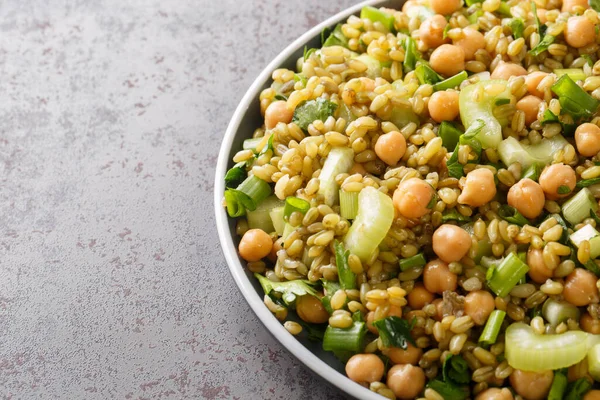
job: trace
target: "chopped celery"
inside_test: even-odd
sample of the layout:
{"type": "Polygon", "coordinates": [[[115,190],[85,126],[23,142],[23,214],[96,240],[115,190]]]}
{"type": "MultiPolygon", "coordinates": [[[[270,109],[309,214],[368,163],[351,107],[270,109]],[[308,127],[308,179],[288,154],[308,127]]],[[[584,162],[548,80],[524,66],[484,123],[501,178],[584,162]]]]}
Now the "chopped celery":
{"type": "Polygon", "coordinates": [[[557,135],[551,138],[545,138],[539,143],[535,145],[525,145],[521,143],[513,137],[509,137],[501,142],[498,147],[498,151],[500,158],[505,165],[509,166],[516,162],[520,163],[524,170],[535,164],[546,165],[551,164],[555,153],[565,147],[568,143],[561,135],[557,135]]]}
{"type": "Polygon", "coordinates": [[[600,344],[595,344],[589,351],[587,356],[588,364],[588,369],[589,373],[596,381],[600,381],[600,344]]]}
{"type": "Polygon", "coordinates": [[[438,132],[438,136],[442,138],[443,145],[447,150],[452,151],[454,150],[459,141],[460,136],[464,133],[454,123],[446,121],[443,121],[439,127],[438,132]]]}
{"type": "Polygon", "coordinates": [[[600,233],[594,228],[591,225],[587,224],[586,225],[570,235],[570,240],[578,249],[583,241],[588,241],[590,246],[590,258],[594,259],[600,256],[600,233]]]}
{"type": "Polygon", "coordinates": [[[496,341],[506,314],[506,312],[499,310],[494,310],[489,316],[485,326],[479,339],[479,343],[483,344],[485,346],[493,345],[496,341]]]}
{"type": "Polygon", "coordinates": [[[340,213],[341,217],[346,219],[351,220],[355,219],[358,212],[358,200],[359,192],[347,192],[343,190],[339,190],[340,206],[340,213]]]}
{"type": "Polygon", "coordinates": [[[255,138],[252,138],[244,140],[243,145],[243,149],[246,150],[255,150],[258,145],[263,139],[263,137],[259,137],[255,138]]]}
{"type": "Polygon", "coordinates": [[[352,289],[356,289],[356,275],[353,273],[348,264],[349,252],[344,247],[344,245],[336,240],[334,243],[335,254],[336,264],[338,272],[338,277],[341,288],[345,290],[352,289]]]}
{"type": "Polygon", "coordinates": [[[548,396],[548,400],[563,400],[565,392],[567,388],[567,378],[563,372],[559,371],[555,371],[553,381],[548,396]]]}
{"type": "Polygon", "coordinates": [[[397,128],[401,129],[413,121],[418,127],[420,125],[420,121],[417,115],[413,111],[412,107],[401,106],[397,106],[393,108],[389,121],[393,123],[397,128]]]}
{"type": "Polygon", "coordinates": [[[282,206],[283,202],[274,196],[271,196],[266,199],[253,211],[247,211],[247,215],[248,225],[250,229],[261,229],[266,232],[269,233],[276,231],[273,221],[270,215],[271,211],[282,206]]]}
{"type": "Polygon", "coordinates": [[[464,126],[468,129],[476,120],[482,120],[484,124],[483,129],[476,136],[484,149],[491,148],[496,149],[502,141],[502,127],[501,122],[505,123],[508,121],[500,121],[494,117],[493,113],[494,103],[497,98],[508,98],[512,100],[514,97],[511,93],[507,81],[501,80],[489,80],[469,85],[462,89],[459,95],[459,102],[460,116],[464,126]]]}
{"type": "Polygon", "coordinates": [[[595,114],[600,106],[600,101],[597,100],[580,87],[570,78],[567,73],[559,78],[557,82],[550,89],[559,97],[559,101],[561,105],[561,113],[565,113],[571,115],[575,120],[583,118],[588,118],[595,114]]]}
{"type": "Polygon", "coordinates": [[[410,268],[419,267],[424,266],[427,262],[423,253],[419,253],[411,257],[399,260],[399,266],[401,270],[401,271],[405,271],[410,268]]]}
{"type": "Polygon", "coordinates": [[[501,264],[494,268],[489,269],[486,277],[488,286],[498,296],[503,297],[509,294],[514,287],[529,270],[528,265],[521,261],[515,253],[511,253],[506,257],[505,257],[501,264]]]}
{"type": "Polygon", "coordinates": [[[359,207],[357,216],[344,239],[345,247],[353,254],[359,257],[362,261],[366,261],[380,244],[387,234],[393,221],[395,212],[391,198],[385,194],[372,187],[366,187],[359,193],[359,207]]]}
{"type": "Polygon", "coordinates": [[[444,79],[427,64],[425,63],[419,63],[415,70],[415,74],[421,84],[430,84],[432,85],[443,80],[444,79]]]}
{"type": "Polygon", "coordinates": [[[550,298],[544,302],[542,309],[542,315],[552,326],[556,326],[562,322],[564,322],[571,318],[579,322],[580,311],[577,307],[565,301],[560,301],[550,298]]]}
{"type": "Polygon", "coordinates": [[[468,75],[465,70],[442,81],[435,83],[433,86],[434,91],[440,91],[458,87],[464,80],[468,79],[468,75]]]}
{"type": "Polygon", "coordinates": [[[320,184],[318,193],[324,196],[325,203],[330,206],[332,206],[338,202],[339,186],[334,179],[339,174],[346,173],[352,168],[354,161],[354,153],[352,149],[343,147],[332,148],[327,157],[319,177],[320,184]]]}
{"type": "Polygon", "coordinates": [[[362,351],[363,347],[364,338],[366,334],[366,324],[363,322],[354,322],[352,326],[348,328],[335,328],[328,325],[323,338],[323,349],[327,351],[343,351],[358,352],[362,351]]]}
{"type": "Polygon", "coordinates": [[[281,206],[271,210],[269,213],[272,223],[276,233],[280,236],[282,236],[284,232],[285,224],[285,222],[283,218],[284,208],[285,207],[281,206]]]}
{"type": "Polygon", "coordinates": [[[592,194],[588,188],[584,188],[568,200],[562,205],[562,214],[567,221],[573,225],[580,223],[581,221],[590,216],[590,211],[597,211],[598,205],[592,194]]]}
{"type": "Polygon", "coordinates": [[[406,73],[414,70],[416,67],[417,60],[421,57],[416,47],[416,43],[414,39],[407,36],[402,42],[402,46],[405,51],[405,58],[403,64],[405,74],[406,73]]]}
{"type": "Polygon", "coordinates": [[[388,31],[393,32],[395,19],[393,15],[391,14],[371,6],[366,6],[362,8],[360,16],[361,19],[368,19],[374,22],[380,22],[388,31]]]}
{"type": "Polygon", "coordinates": [[[263,276],[257,273],[253,274],[259,281],[265,294],[269,295],[273,292],[281,293],[281,298],[287,306],[288,305],[293,304],[297,297],[307,295],[316,296],[317,292],[312,286],[312,282],[305,280],[297,280],[282,282],[274,282],[263,276]]]}
{"type": "Polygon", "coordinates": [[[366,76],[370,78],[374,79],[382,76],[382,67],[381,62],[366,53],[359,56],[355,57],[355,59],[360,61],[367,66],[366,76]]]}
{"type": "Polygon", "coordinates": [[[310,208],[310,204],[308,201],[292,196],[290,196],[285,199],[284,214],[284,220],[288,220],[290,216],[293,212],[298,212],[304,215],[310,208]]]}
{"type": "Polygon", "coordinates": [[[289,223],[285,222],[284,228],[281,236],[284,240],[297,228],[293,226],[289,223]]]}
{"type": "Polygon", "coordinates": [[[536,372],[550,369],[554,370],[571,366],[581,361],[587,354],[587,333],[580,331],[570,331],[560,334],[551,334],[539,335],[535,334],[529,325],[522,323],[514,323],[507,328],[505,336],[505,356],[510,366],[516,369],[536,372]]]}
{"type": "Polygon", "coordinates": [[[350,109],[346,104],[342,102],[339,108],[338,114],[338,118],[342,118],[348,123],[353,121],[356,120],[356,116],[354,115],[350,109]]]}
{"type": "Polygon", "coordinates": [[[586,80],[587,76],[582,69],[576,68],[571,68],[569,69],[555,69],[554,72],[557,76],[557,77],[561,77],[563,75],[569,75],[570,78],[575,81],[582,80],[586,80]]]}

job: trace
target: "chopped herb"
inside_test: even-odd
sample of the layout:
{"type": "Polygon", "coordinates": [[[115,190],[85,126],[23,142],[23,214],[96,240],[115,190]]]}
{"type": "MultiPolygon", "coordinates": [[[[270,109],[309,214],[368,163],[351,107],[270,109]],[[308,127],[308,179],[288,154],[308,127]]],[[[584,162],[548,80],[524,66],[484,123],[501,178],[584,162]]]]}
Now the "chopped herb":
{"type": "Polygon", "coordinates": [[[454,149],[459,141],[460,137],[463,133],[457,126],[456,124],[447,121],[443,121],[440,126],[438,130],[438,136],[442,138],[442,144],[447,150],[454,149]]]}
{"type": "Polygon", "coordinates": [[[301,320],[296,321],[302,326],[303,330],[307,335],[307,339],[314,342],[322,342],[324,337],[325,330],[328,324],[310,324],[305,322],[301,320]]]}
{"type": "Polygon", "coordinates": [[[272,133],[267,141],[267,145],[263,147],[259,154],[259,156],[264,154],[268,152],[267,151],[271,150],[271,151],[273,150],[273,146],[274,134],[273,135],[272,133]]]}
{"type": "Polygon", "coordinates": [[[442,222],[454,221],[461,222],[471,222],[471,218],[463,215],[458,212],[455,208],[445,212],[442,216],[442,222]]]}
{"type": "Polygon", "coordinates": [[[595,10],[595,11],[600,12],[600,0],[590,0],[589,3],[590,7],[595,10]]]}
{"type": "Polygon", "coordinates": [[[523,37],[523,33],[525,28],[523,20],[519,18],[513,18],[508,24],[513,34],[514,39],[517,39],[523,37]]]}
{"type": "Polygon", "coordinates": [[[557,214],[550,214],[546,219],[550,218],[554,218],[563,229],[563,232],[560,239],[559,238],[559,242],[563,244],[567,244],[568,243],[569,235],[568,226],[564,219],[563,219],[561,215],[557,214]]]}
{"type": "Polygon", "coordinates": [[[470,379],[470,375],[468,365],[462,357],[458,355],[448,355],[443,363],[442,372],[443,380],[446,382],[451,382],[455,384],[460,385],[469,383],[470,379]]]}
{"type": "MultiPolygon", "coordinates": [[[[585,59],[587,64],[591,67],[594,65],[594,62],[590,56],[591,55],[585,54],[584,54],[580,56],[585,59]]],[[[600,4],[600,0],[591,0],[591,2],[595,2],[600,4]]]]}
{"type": "Polygon", "coordinates": [[[541,173],[541,168],[540,164],[535,163],[525,170],[521,178],[521,179],[525,179],[527,178],[537,182],[541,173]]]}
{"type": "Polygon", "coordinates": [[[448,32],[451,28],[451,25],[449,24],[447,24],[444,29],[443,32],[443,39],[446,39],[448,36],[448,32]]]}
{"type": "Polygon", "coordinates": [[[335,292],[341,288],[339,282],[330,281],[323,279],[321,279],[324,291],[324,295],[321,299],[321,302],[329,314],[332,314],[334,310],[331,306],[330,301],[335,292]]]}
{"type": "Polygon", "coordinates": [[[278,100],[287,101],[287,97],[281,94],[276,94],[274,97],[275,100],[278,100]]]}
{"type": "Polygon", "coordinates": [[[438,198],[436,194],[433,194],[429,202],[426,207],[429,209],[433,209],[436,203],[438,198]]]}
{"type": "Polygon", "coordinates": [[[307,46],[304,47],[303,58],[305,62],[311,55],[317,51],[317,49],[316,48],[312,48],[308,49],[307,46]]]}
{"type": "Polygon", "coordinates": [[[329,34],[329,29],[325,29],[322,31],[321,38],[323,46],[324,47],[336,46],[340,46],[348,48],[348,44],[349,40],[345,36],[342,31],[342,24],[337,24],[335,28],[329,34]]]}
{"type": "Polygon", "coordinates": [[[535,2],[532,1],[531,4],[532,12],[535,19],[538,33],[540,36],[540,38],[543,38],[547,29],[547,27],[545,24],[541,24],[541,22],[537,14],[537,8],[535,2]]]}
{"type": "MultiPolygon", "coordinates": [[[[590,259],[584,264],[583,265],[584,268],[588,270],[594,274],[598,277],[600,277],[600,268],[597,263],[593,260],[590,259]]],[[[576,254],[575,250],[571,253],[576,254]]]]}
{"type": "Polygon", "coordinates": [[[555,36],[549,35],[545,35],[543,39],[532,49],[528,52],[533,56],[537,56],[544,52],[544,51],[548,50],[549,46],[554,43],[555,39],[555,36]]]}
{"type": "Polygon", "coordinates": [[[432,85],[444,79],[432,69],[428,64],[424,63],[419,63],[415,70],[415,74],[419,80],[421,84],[430,84],[432,85]]]}
{"type": "Polygon", "coordinates": [[[510,103],[510,99],[506,98],[499,98],[495,100],[495,106],[498,106],[508,104],[510,103]]]}
{"type": "Polygon", "coordinates": [[[451,157],[447,160],[446,164],[448,171],[449,176],[459,179],[464,175],[463,165],[459,163],[458,158],[458,153],[459,145],[457,144],[455,149],[451,157]]]}
{"type": "Polygon", "coordinates": [[[590,210],[590,217],[596,222],[596,226],[599,227],[600,227],[600,218],[596,213],[594,210],[590,210]]]}
{"type": "Polygon", "coordinates": [[[424,266],[427,262],[425,257],[423,253],[419,253],[415,255],[408,258],[402,259],[399,260],[399,266],[401,271],[406,271],[406,270],[411,268],[424,266]]]}
{"type": "Polygon", "coordinates": [[[464,386],[458,386],[448,382],[444,382],[440,380],[436,379],[428,382],[427,387],[432,389],[436,391],[444,400],[464,400],[469,398],[469,392],[468,387],[464,386]]]}
{"type": "Polygon", "coordinates": [[[299,104],[295,109],[292,121],[296,123],[302,130],[306,132],[310,124],[317,120],[325,122],[328,117],[333,115],[337,107],[337,104],[323,98],[319,98],[314,100],[305,101],[299,104]]]}
{"type": "Polygon", "coordinates": [[[541,123],[543,125],[550,123],[560,123],[562,127],[564,135],[569,136],[573,135],[577,126],[577,124],[565,123],[557,116],[551,111],[548,109],[544,111],[541,123]]]}
{"type": "Polygon", "coordinates": [[[246,162],[240,162],[235,165],[229,170],[227,172],[224,179],[226,188],[234,188],[238,186],[242,182],[246,179],[247,175],[246,166],[246,162]]]}
{"type": "Polygon", "coordinates": [[[403,65],[405,73],[415,70],[417,61],[420,57],[420,56],[416,48],[416,44],[415,40],[410,37],[406,37],[402,42],[402,46],[405,51],[405,57],[403,65]]]}
{"type": "Polygon", "coordinates": [[[274,282],[263,276],[255,272],[255,276],[259,281],[265,294],[270,295],[274,292],[280,293],[282,299],[288,306],[295,302],[296,298],[300,296],[309,295],[316,296],[317,292],[312,286],[312,282],[305,280],[297,280],[282,282],[274,282]]]}
{"type": "Polygon", "coordinates": [[[355,289],[356,285],[356,275],[353,273],[348,264],[348,260],[350,252],[344,248],[344,245],[336,240],[334,243],[336,263],[337,267],[339,280],[341,289],[347,290],[350,289],[355,289]]]}
{"type": "Polygon", "coordinates": [[[576,186],[579,188],[583,188],[586,187],[600,183],[600,178],[593,178],[591,179],[581,180],[577,182],[576,186]]]}
{"type": "Polygon", "coordinates": [[[559,96],[559,100],[562,108],[561,113],[565,113],[571,115],[575,121],[585,118],[586,119],[591,117],[597,111],[600,106],[600,101],[595,99],[580,87],[570,78],[568,74],[564,74],[558,80],[551,88],[554,93],[559,96]]]}
{"type": "Polygon", "coordinates": [[[410,332],[414,324],[410,324],[405,320],[396,316],[392,316],[373,322],[373,324],[378,330],[381,339],[385,347],[394,347],[406,350],[409,343],[416,347],[416,344],[410,333],[410,332]]]}
{"type": "Polygon", "coordinates": [[[520,226],[523,226],[529,223],[529,221],[513,207],[506,204],[500,206],[498,211],[498,215],[503,219],[510,223],[516,224],[520,226]]]}
{"type": "Polygon", "coordinates": [[[568,186],[564,185],[560,185],[557,190],[557,194],[561,195],[570,193],[571,191],[571,190],[568,186]]]}
{"type": "Polygon", "coordinates": [[[567,388],[567,392],[565,400],[576,400],[583,399],[584,395],[592,388],[592,383],[586,378],[581,378],[569,384],[567,388]]]}
{"type": "Polygon", "coordinates": [[[302,74],[294,74],[294,81],[297,82],[302,82],[303,87],[307,87],[306,86],[308,79],[307,77],[302,74]]]}
{"type": "Polygon", "coordinates": [[[438,91],[445,90],[457,87],[465,80],[469,77],[466,71],[463,71],[442,81],[434,84],[433,87],[434,91],[438,91]]]}

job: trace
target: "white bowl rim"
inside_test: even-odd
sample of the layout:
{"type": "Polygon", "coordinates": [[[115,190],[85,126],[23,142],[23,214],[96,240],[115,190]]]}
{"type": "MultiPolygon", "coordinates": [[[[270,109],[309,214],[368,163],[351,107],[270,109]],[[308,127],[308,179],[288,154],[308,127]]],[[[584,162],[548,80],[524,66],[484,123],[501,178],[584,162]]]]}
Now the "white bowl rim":
{"type": "Polygon", "coordinates": [[[358,398],[368,400],[381,400],[381,396],[352,381],[319,358],[301,344],[297,339],[293,337],[264,305],[262,298],[256,291],[244,273],[244,269],[237,256],[237,250],[230,233],[227,214],[222,204],[223,195],[225,188],[223,179],[229,163],[229,153],[240,124],[252,101],[259,95],[259,91],[270,78],[272,71],[279,67],[296,51],[325,28],[332,26],[358,12],[367,5],[375,5],[386,2],[383,0],[367,0],[346,9],[322,22],[302,35],[285,48],[278,56],[271,61],[255,80],[242,99],[233,115],[222,142],[216,167],[214,190],[214,201],[217,229],[223,252],[231,273],[239,289],[251,308],[260,320],[276,339],[301,362],[315,373],[344,392],[358,398]]]}

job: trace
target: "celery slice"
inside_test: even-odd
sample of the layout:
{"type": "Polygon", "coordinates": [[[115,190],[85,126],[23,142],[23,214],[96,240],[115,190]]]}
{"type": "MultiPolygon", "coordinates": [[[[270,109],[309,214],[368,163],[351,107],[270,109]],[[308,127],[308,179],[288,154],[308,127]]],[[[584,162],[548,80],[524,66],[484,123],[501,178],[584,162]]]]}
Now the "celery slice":
{"type": "Polygon", "coordinates": [[[589,351],[587,356],[588,364],[588,371],[595,381],[600,381],[600,344],[595,344],[589,351]]]}
{"type": "Polygon", "coordinates": [[[535,164],[544,165],[551,164],[555,153],[565,147],[568,143],[560,134],[548,139],[543,139],[539,144],[533,145],[525,145],[521,143],[516,139],[512,137],[507,138],[500,143],[498,147],[498,153],[503,163],[508,166],[516,162],[520,163],[524,170],[535,164]]]}
{"type": "Polygon", "coordinates": [[[346,249],[357,256],[364,262],[368,259],[386,236],[392,224],[394,216],[394,208],[392,200],[390,197],[372,187],[366,187],[359,193],[359,204],[357,217],[344,238],[344,242],[346,249]]]}
{"type": "Polygon", "coordinates": [[[339,190],[340,204],[340,213],[341,217],[346,219],[351,220],[355,219],[358,212],[358,200],[359,192],[347,192],[343,190],[339,190]]]}
{"type": "Polygon", "coordinates": [[[324,196],[325,203],[330,206],[332,206],[338,202],[338,195],[339,187],[334,178],[339,174],[348,172],[352,168],[353,164],[354,153],[352,149],[339,147],[331,149],[325,161],[319,177],[320,185],[318,193],[324,196]]]}
{"type": "Polygon", "coordinates": [[[283,216],[284,214],[284,206],[280,206],[271,210],[269,213],[272,223],[276,233],[280,236],[282,236],[284,231],[285,223],[283,216]]]}
{"type": "Polygon", "coordinates": [[[562,205],[562,214],[567,221],[573,225],[580,223],[584,219],[589,217],[591,211],[595,212],[598,208],[598,204],[588,188],[584,188],[568,200],[562,205]]]}
{"type": "Polygon", "coordinates": [[[552,326],[556,326],[562,322],[564,322],[571,318],[579,322],[580,313],[579,309],[575,306],[565,301],[560,301],[550,298],[543,304],[542,310],[542,315],[552,326]]]}
{"type": "Polygon", "coordinates": [[[570,69],[555,69],[554,72],[557,76],[557,77],[561,77],[563,75],[569,75],[570,78],[575,81],[582,80],[586,80],[587,76],[582,69],[576,68],[572,68],[570,69]]]}
{"type": "Polygon", "coordinates": [[[514,368],[529,371],[541,371],[550,369],[554,370],[568,367],[581,361],[587,355],[587,333],[580,331],[570,331],[560,334],[536,335],[530,326],[523,323],[514,323],[507,328],[505,338],[505,356],[510,366],[514,368]]]}
{"type": "Polygon", "coordinates": [[[484,129],[475,136],[485,149],[490,148],[496,149],[502,140],[502,125],[508,121],[500,121],[494,117],[493,112],[496,98],[507,98],[512,101],[514,98],[510,92],[507,81],[503,80],[489,80],[470,85],[461,90],[459,97],[460,116],[464,126],[467,130],[470,125],[480,118],[484,123],[484,129]],[[481,98],[476,99],[477,95],[481,98]]]}
{"type": "Polygon", "coordinates": [[[270,212],[282,206],[284,203],[275,196],[270,196],[257,206],[256,210],[252,211],[248,210],[247,215],[248,224],[250,229],[261,229],[266,232],[269,233],[276,231],[270,212]]]}
{"type": "Polygon", "coordinates": [[[585,226],[570,235],[569,239],[578,249],[582,242],[586,240],[590,243],[590,258],[594,259],[600,256],[600,233],[590,225],[586,224],[585,226]]]}

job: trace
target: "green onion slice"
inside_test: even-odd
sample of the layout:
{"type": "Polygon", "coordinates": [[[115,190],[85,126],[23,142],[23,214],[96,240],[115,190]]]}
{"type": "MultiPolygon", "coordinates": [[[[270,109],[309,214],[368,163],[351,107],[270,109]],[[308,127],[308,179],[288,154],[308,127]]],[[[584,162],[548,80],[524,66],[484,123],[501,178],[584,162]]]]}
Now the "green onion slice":
{"type": "Polygon", "coordinates": [[[288,196],[285,201],[284,212],[284,220],[288,220],[290,216],[293,212],[299,212],[304,215],[310,208],[310,204],[308,201],[292,196],[288,196]]]}
{"type": "Polygon", "coordinates": [[[425,257],[423,253],[419,253],[411,257],[399,260],[399,265],[401,270],[404,271],[411,268],[424,266],[427,262],[425,257]]]}
{"type": "Polygon", "coordinates": [[[479,343],[488,346],[494,344],[496,341],[506,314],[506,312],[499,310],[494,310],[489,316],[483,331],[479,339],[479,343]]]}

